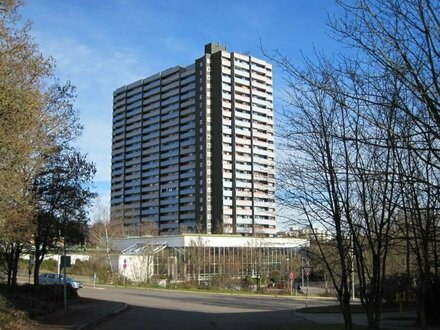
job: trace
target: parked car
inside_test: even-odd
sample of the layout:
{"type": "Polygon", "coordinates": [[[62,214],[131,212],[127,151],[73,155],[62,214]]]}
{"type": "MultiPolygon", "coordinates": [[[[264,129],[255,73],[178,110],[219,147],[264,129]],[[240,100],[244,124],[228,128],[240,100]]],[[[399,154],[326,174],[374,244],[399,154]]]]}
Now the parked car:
{"type": "MultiPolygon", "coordinates": [[[[64,279],[63,275],[54,273],[43,273],[39,275],[39,283],[43,285],[63,285],[64,283],[64,279]]],[[[66,277],[66,285],[76,290],[82,288],[83,286],[82,282],[78,281],[75,280],[69,277],[66,277]]]]}

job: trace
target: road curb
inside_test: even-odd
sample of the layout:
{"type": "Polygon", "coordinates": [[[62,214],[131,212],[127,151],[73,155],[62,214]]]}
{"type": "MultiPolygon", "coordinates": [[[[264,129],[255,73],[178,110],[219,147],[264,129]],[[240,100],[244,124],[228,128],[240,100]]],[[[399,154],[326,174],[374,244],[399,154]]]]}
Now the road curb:
{"type": "Polygon", "coordinates": [[[96,318],[81,325],[75,328],[77,330],[83,330],[93,326],[95,326],[99,323],[103,322],[105,320],[115,316],[123,312],[128,308],[128,304],[123,303],[122,306],[116,309],[96,318]]]}

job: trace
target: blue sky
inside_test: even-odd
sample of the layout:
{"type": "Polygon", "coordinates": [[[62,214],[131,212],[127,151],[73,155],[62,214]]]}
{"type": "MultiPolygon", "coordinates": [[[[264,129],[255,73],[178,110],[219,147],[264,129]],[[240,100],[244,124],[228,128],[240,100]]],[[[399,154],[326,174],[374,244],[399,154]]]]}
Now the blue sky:
{"type": "MultiPolygon", "coordinates": [[[[56,76],[62,81],[70,80],[77,88],[78,97],[75,104],[81,113],[81,121],[85,127],[83,135],[79,142],[80,147],[97,166],[95,185],[104,202],[108,203],[110,192],[112,93],[116,88],[176,65],[188,65],[203,55],[204,45],[210,42],[218,42],[226,46],[229,51],[247,52],[256,57],[264,58],[260,50],[260,36],[265,48],[278,50],[295,61],[300,61],[300,51],[311,54],[314,47],[331,51],[335,44],[330,42],[326,32],[327,13],[333,13],[336,8],[333,0],[226,0],[219,1],[187,0],[30,0],[21,10],[22,17],[33,22],[32,34],[44,55],[53,57],[57,64],[56,76]]],[[[281,106],[282,73],[274,68],[274,83],[275,107],[281,106]]]]}

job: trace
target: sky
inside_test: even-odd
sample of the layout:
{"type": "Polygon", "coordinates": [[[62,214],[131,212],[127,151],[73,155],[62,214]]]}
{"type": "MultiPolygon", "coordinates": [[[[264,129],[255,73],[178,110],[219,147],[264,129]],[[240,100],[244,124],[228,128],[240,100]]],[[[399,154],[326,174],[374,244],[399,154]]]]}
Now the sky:
{"type": "MultiPolygon", "coordinates": [[[[79,109],[84,132],[78,143],[80,148],[97,167],[94,184],[102,202],[109,205],[110,191],[112,109],[113,90],[176,65],[188,65],[203,55],[205,43],[217,42],[227,47],[228,51],[244,53],[267,60],[261,52],[260,41],[264,48],[270,51],[275,49],[287,56],[295,63],[301,63],[301,52],[311,55],[315,48],[332,52],[336,47],[327,34],[327,17],[337,10],[333,0],[224,0],[220,1],[200,0],[29,0],[20,10],[22,18],[33,23],[31,34],[44,56],[52,56],[57,64],[55,75],[61,81],[71,81],[77,88],[77,98],[74,105],[79,109]]],[[[283,72],[274,66],[274,108],[282,106],[283,72]]]]}

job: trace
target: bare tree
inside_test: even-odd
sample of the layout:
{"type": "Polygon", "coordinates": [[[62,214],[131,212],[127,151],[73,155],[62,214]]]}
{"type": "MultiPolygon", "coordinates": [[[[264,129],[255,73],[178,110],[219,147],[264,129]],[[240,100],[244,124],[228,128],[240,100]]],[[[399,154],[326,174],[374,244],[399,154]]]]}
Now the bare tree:
{"type": "Polygon", "coordinates": [[[191,240],[189,247],[185,250],[187,250],[185,256],[187,264],[187,272],[192,280],[197,282],[198,285],[200,285],[201,277],[202,273],[206,272],[205,265],[205,250],[208,249],[205,242],[204,243],[203,237],[199,235],[197,238],[191,240]]]}
{"type": "Polygon", "coordinates": [[[407,281],[416,280],[418,297],[420,322],[423,327],[427,327],[429,323],[440,323],[436,291],[440,289],[439,276],[439,255],[440,251],[438,246],[439,224],[439,211],[440,207],[439,190],[440,183],[439,172],[436,168],[436,164],[432,164],[433,156],[428,154],[434,152],[428,148],[424,151],[419,149],[417,155],[411,147],[402,150],[399,154],[399,162],[400,187],[402,194],[402,200],[399,206],[401,220],[397,223],[398,231],[394,238],[404,242],[407,247],[406,251],[407,281]],[[418,155],[424,153],[429,162],[422,161],[418,155]]]}
{"type": "Polygon", "coordinates": [[[371,329],[379,327],[383,283],[386,273],[386,262],[389,246],[389,231],[393,222],[400,191],[397,187],[396,163],[393,148],[396,142],[393,133],[395,111],[380,99],[381,95],[378,89],[374,103],[356,97],[356,93],[368,87],[368,81],[355,79],[350,75],[340,76],[346,67],[336,67],[324,59],[316,66],[308,62],[304,69],[297,68],[284,58],[275,58],[289,74],[288,100],[294,108],[283,113],[285,124],[282,135],[289,156],[282,165],[279,198],[288,206],[292,207],[310,227],[338,296],[345,319],[347,328],[351,328],[350,303],[353,284],[353,274],[355,270],[360,284],[360,297],[366,311],[371,329]],[[334,235],[333,248],[321,243],[314,229],[317,224],[334,235]],[[334,267],[335,260],[342,267],[334,267]]]}
{"type": "MultiPolygon", "coordinates": [[[[325,254],[323,246],[318,246],[336,291],[347,329],[352,328],[350,300],[351,296],[350,276],[351,272],[351,259],[350,230],[344,210],[350,209],[344,192],[348,192],[348,182],[344,174],[347,160],[344,156],[344,145],[339,138],[340,122],[346,120],[345,114],[340,108],[340,104],[324,91],[329,87],[320,89],[296,79],[294,75],[295,71],[291,71],[288,94],[289,100],[297,109],[289,113],[284,113],[286,125],[282,135],[285,139],[285,154],[289,153],[290,157],[285,159],[280,172],[278,185],[279,189],[279,198],[285,205],[295,209],[298,215],[313,230],[317,223],[333,234],[335,238],[331,256],[325,254]],[[342,267],[334,267],[334,261],[342,267]]],[[[333,82],[324,77],[318,77],[319,73],[311,71],[306,74],[314,74],[315,82],[323,83],[322,87],[333,82]]]]}
{"type": "Polygon", "coordinates": [[[329,23],[335,38],[359,52],[357,58],[350,57],[351,71],[344,71],[365,80],[370,77],[369,89],[363,89],[356,96],[373,106],[376,100],[370,97],[384,86],[388,85],[388,93],[381,93],[381,101],[394,111],[394,124],[391,128],[394,135],[393,156],[398,165],[399,183],[402,197],[398,207],[405,220],[398,224],[407,243],[407,264],[409,268],[410,253],[415,256],[418,285],[419,314],[422,327],[426,327],[428,322],[439,322],[438,318],[439,310],[432,307],[439,305],[432,294],[438,286],[438,249],[437,245],[438,225],[439,163],[440,114],[439,110],[440,90],[439,78],[440,64],[440,36],[438,32],[440,13],[440,5],[438,1],[424,0],[384,1],[374,0],[361,0],[357,1],[338,1],[345,15],[333,18],[329,23]]]}
{"type": "Polygon", "coordinates": [[[437,1],[427,0],[393,0],[384,2],[379,0],[357,0],[353,1],[337,0],[344,14],[330,19],[330,31],[337,40],[360,52],[360,59],[365,60],[368,65],[365,69],[380,75],[389,74],[393,75],[400,85],[401,91],[398,95],[390,93],[390,99],[397,96],[400,101],[397,108],[410,118],[421,130],[432,132],[438,140],[439,136],[440,119],[439,100],[440,86],[438,73],[440,69],[440,37],[438,30],[440,11],[440,6],[437,1]],[[413,96],[410,103],[406,98],[407,94],[413,96]]]}
{"type": "MultiPolygon", "coordinates": [[[[341,14],[330,19],[330,31],[336,39],[348,46],[350,52],[329,58],[318,55],[314,61],[305,58],[303,69],[291,63],[288,58],[277,53],[270,55],[287,74],[288,98],[296,109],[288,113],[284,137],[291,157],[283,171],[284,182],[280,186],[287,189],[279,195],[286,203],[302,211],[303,218],[311,224],[316,221],[335,234],[335,253],[341,261],[353,252],[361,289],[361,298],[366,310],[371,328],[378,328],[383,280],[386,275],[387,257],[392,241],[408,240],[407,250],[414,254],[419,276],[419,297],[422,326],[426,325],[426,305],[433,300],[429,296],[437,277],[438,254],[437,243],[438,227],[437,218],[439,187],[439,86],[438,82],[440,37],[438,33],[440,6],[438,2],[427,0],[394,0],[385,2],[377,0],[340,1],[341,14]],[[401,226],[400,237],[394,237],[395,232],[395,226],[401,226]]],[[[341,263],[341,280],[347,280],[344,270],[352,272],[348,261],[341,263]]]]}
{"type": "Polygon", "coordinates": [[[113,277],[114,271],[111,259],[111,248],[113,240],[118,237],[123,237],[125,234],[125,230],[123,222],[116,219],[114,220],[110,220],[109,210],[108,206],[104,205],[102,201],[98,198],[96,203],[95,210],[94,218],[95,222],[89,227],[88,234],[88,244],[93,247],[100,248],[104,248],[106,255],[108,264],[110,268],[113,277]]]}
{"type": "Polygon", "coordinates": [[[117,220],[110,220],[109,210],[108,206],[105,205],[99,197],[96,202],[94,214],[94,223],[90,226],[88,234],[88,244],[93,247],[100,248],[104,248],[107,254],[109,254],[111,249],[112,242],[115,238],[125,236],[125,230],[123,221],[117,220]]]}

